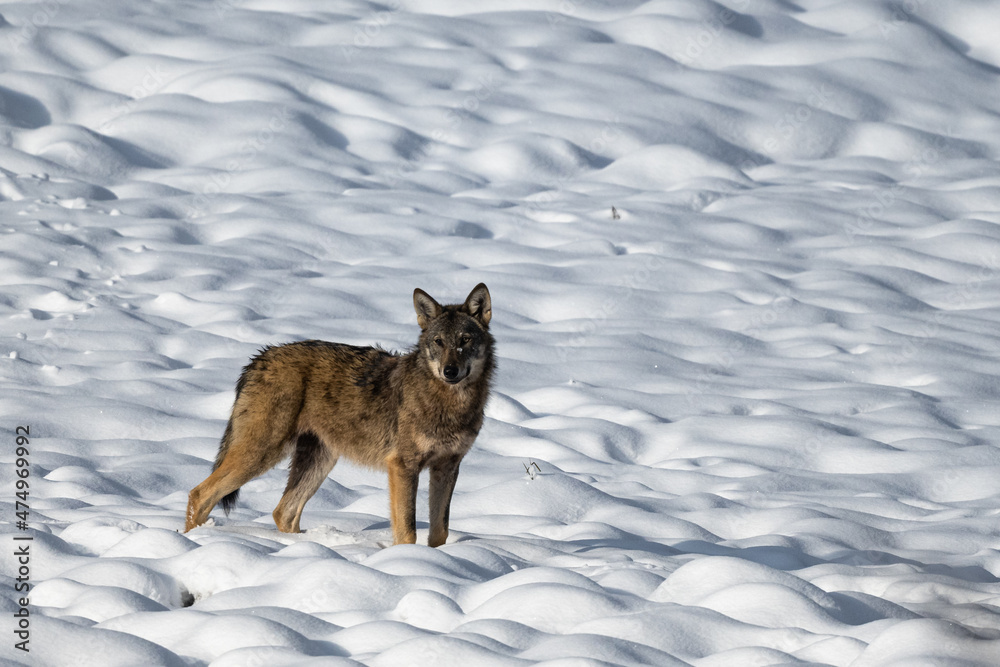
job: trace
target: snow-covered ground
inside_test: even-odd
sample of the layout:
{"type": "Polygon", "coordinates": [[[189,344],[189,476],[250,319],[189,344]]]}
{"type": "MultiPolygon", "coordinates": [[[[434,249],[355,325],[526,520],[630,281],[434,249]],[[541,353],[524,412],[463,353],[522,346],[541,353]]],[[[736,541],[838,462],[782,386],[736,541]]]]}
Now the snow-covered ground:
{"type": "MultiPolygon", "coordinates": [[[[48,1],[0,4],[0,375],[3,665],[250,665],[491,666],[1000,665],[1000,134],[1000,14],[993,0],[387,0],[48,1]],[[281,467],[247,485],[232,516],[182,535],[186,493],[209,473],[242,366],[261,345],[315,338],[404,349],[415,342],[414,286],[451,303],[483,280],[491,289],[500,365],[486,425],[459,476],[447,546],[390,546],[385,476],[341,462],[305,509],[302,535],[278,534],[270,517],[288,473],[281,467]],[[19,549],[28,544],[30,654],[17,650],[19,549]],[[27,470],[30,531],[15,526],[18,470],[27,470]],[[17,460],[18,426],[30,428],[26,455],[17,460]]],[[[426,476],[418,512],[418,541],[426,542],[426,476]]]]}

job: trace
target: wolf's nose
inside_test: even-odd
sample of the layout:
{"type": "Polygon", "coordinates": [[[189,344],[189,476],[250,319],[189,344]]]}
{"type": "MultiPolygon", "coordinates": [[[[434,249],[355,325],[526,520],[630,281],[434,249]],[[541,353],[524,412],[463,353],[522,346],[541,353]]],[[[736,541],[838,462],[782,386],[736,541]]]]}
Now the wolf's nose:
{"type": "Polygon", "coordinates": [[[454,380],[458,376],[459,372],[459,368],[454,365],[449,365],[444,367],[443,372],[446,379],[450,380],[454,380]]]}

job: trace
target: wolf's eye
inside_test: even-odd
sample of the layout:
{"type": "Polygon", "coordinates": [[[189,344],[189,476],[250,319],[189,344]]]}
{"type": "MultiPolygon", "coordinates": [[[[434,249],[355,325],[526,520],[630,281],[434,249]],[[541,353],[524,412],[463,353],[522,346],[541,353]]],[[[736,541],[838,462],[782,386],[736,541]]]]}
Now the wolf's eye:
{"type": "Polygon", "coordinates": [[[467,334],[463,334],[460,339],[460,343],[463,345],[467,345],[471,340],[471,335],[467,334]]]}
{"type": "Polygon", "coordinates": [[[434,343],[438,346],[440,347],[444,347],[444,343],[442,339],[438,337],[434,339],[434,343]]]}

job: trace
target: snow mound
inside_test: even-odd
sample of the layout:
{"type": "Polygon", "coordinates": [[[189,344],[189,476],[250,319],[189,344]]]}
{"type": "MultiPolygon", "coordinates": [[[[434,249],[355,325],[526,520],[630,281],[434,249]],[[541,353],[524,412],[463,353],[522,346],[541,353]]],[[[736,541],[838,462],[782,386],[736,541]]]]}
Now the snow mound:
{"type": "Polygon", "coordinates": [[[0,18],[0,387],[8,437],[4,465],[29,470],[24,497],[8,496],[2,532],[30,546],[31,590],[16,591],[21,566],[10,553],[0,559],[7,638],[24,593],[30,598],[31,654],[6,646],[3,665],[381,665],[716,666],[806,664],[846,667],[935,664],[995,667],[1000,650],[999,449],[1000,159],[999,14],[986,0],[888,2],[449,0],[150,3],[85,0],[74,3],[5,3],[0,18]],[[482,432],[461,468],[447,545],[428,549],[427,474],[417,498],[418,545],[392,546],[385,474],[340,462],[306,507],[300,535],[279,534],[270,516],[286,485],[287,463],[246,484],[234,511],[183,535],[187,493],[210,473],[241,369],[262,346],[315,338],[408,351],[419,335],[410,298],[416,286],[451,304],[482,280],[491,289],[500,368],[482,432]],[[29,432],[17,453],[17,426],[29,432]]]}

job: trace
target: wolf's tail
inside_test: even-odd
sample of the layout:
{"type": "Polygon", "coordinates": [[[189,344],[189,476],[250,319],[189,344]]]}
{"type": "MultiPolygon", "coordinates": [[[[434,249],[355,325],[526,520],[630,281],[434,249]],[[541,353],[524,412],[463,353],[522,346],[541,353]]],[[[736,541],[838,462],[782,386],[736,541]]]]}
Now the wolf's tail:
{"type": "MultiPolygon", "coordinates": [[[[226,455],[230,446],[232,437],[232,419],[230,419],[225,430],[213,468],[213,472],[220,466],[226,455]]],[[[236,489],[222,498],[220,503],[227,517],[237,501],[239,494],[239,489],[236,489]]]]}

